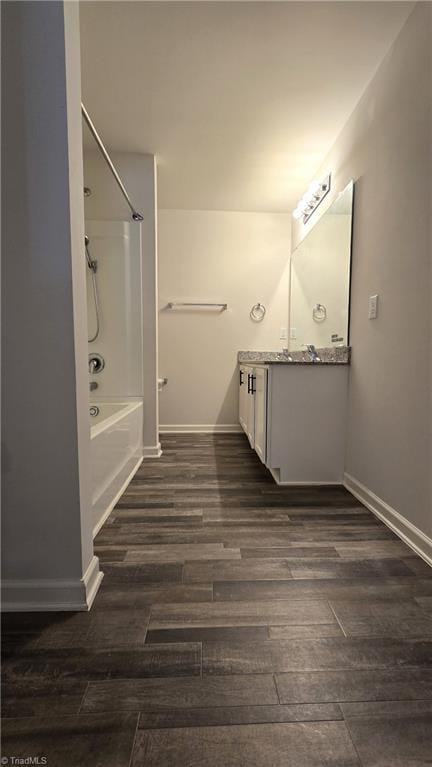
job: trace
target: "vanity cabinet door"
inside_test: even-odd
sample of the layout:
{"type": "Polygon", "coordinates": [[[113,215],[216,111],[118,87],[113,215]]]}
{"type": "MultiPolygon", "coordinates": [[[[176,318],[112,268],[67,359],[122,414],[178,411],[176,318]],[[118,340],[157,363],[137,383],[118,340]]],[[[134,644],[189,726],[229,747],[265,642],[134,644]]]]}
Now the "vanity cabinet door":
{"type": "Polygon", "coordinates": [[[245,432],[247,433],[247,400],[248,396],[247,391],[247,374],[248,372],[246,368],[242,366],[239,369],[239,420],[240,424],[245,432]]]}
{"type": "Polygon", "coordinates": [[[254,376],[254,393],[253,397],[254,401],[254,448],[263,463],[267,462],[266,461],[267,425],[267,370],[263,368],[255,368],[253,372],[254,376]]]}
{"type": "Polygon", "coordinates": [[[248,368],[246,371],[247,398],[246,403],[246,434],[249,440],[250,445],[253,449],[255,446],[255,380],[254,369],[248,368]]]}

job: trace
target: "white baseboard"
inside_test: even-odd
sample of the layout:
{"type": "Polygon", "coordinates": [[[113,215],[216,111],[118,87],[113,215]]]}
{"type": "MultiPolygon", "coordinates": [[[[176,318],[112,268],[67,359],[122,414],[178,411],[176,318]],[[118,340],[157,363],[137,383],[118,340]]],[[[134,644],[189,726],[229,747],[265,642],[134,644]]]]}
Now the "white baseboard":
{"type": "Polygon", "coordinates": [[[157,445],[151,446],[147,446],[143,447],[143,457],[144,459],[153,458],[157,458],[161,457],[162,453],[161,445],[158,441],[157,445]]]}
{"type": "Polygon", "coordinates": [[[85,574],[81,579],[68,580],[56,579],[45,579],[33,580],[29,579],[12,581],[4,580],[2,584],[2,611],[7,612],[60,611],[88,611],[93,602],[103,577],[103,573],[99,569],[99,559],[94,555],[85,574]]]}
{"type": "Polygon", "coordinates": [[[87,609],[90,610],[104,576],[104,573],[99,568],[99,559],[97,556],[93,555],[92,559],[82,579],[85,587],[86,597],[87,609]]]}
{"type": "Polygon", "coordinates": [[[429,537],[392,507],[375,494],[364,485],[349,474],[345,472],[344,479],[344,486],[373,513],[380,519],[400,538],[412,549],[430,565],[432,566],[432,539],[429,537]]]}
{"type": "Polygon", "coordinates": [[[239,433],[243,431],[240,424],[166,424],[159,426],[159,432],[163,434],[203,433],[239,433]]]}
{"type": "Polygon", "coordinates": [[[93,528],[93,538],[95,538],[97,534],[109,516],[118,501],[123,494],[133,477],[143,461],[143,457],[140,456],[135,463],[122,484],[114,496],[93,528]]]}
{"type": "Polygon", "coordinates": [[[277,485],[284,486],[331,486],[335,487],[338,486],[342,486],[342,482],[332,481],[280,481],[280,469],[269,469],[270,472],[277,485]]]}

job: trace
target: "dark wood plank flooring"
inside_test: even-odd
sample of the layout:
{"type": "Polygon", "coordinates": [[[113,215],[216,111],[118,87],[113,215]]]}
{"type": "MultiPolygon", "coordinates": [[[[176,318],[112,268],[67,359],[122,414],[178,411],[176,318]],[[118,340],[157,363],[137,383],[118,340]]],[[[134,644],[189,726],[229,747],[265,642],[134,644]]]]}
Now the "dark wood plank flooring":
{"type": "Polygon", "coordinates": [[[3,620],[3,754],[18,757],[47,756],[49,767],[412,767],[432,764],[432,570],[342,487],[278,488],[242,435],[170,435],[163,438],[163,457],[144,463],[96,538],[96,548],[105,576],[91,613],[7,614],[3,620]]]}

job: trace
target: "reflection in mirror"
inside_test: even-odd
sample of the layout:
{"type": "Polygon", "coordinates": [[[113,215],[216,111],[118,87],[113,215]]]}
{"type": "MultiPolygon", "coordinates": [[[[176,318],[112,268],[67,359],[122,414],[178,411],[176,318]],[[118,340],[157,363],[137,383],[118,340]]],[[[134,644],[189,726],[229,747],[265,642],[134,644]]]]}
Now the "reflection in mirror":
{"type": "Polygon", "coordinates": [[[290,333],[289,350],[303,350],[306,344],[314,344],[317,348],[349,345],[349,303],[353,194],[354,186],[352,180],[334,201],[309,233],[294,251],[291,260],[290,315],[290,333]]]}

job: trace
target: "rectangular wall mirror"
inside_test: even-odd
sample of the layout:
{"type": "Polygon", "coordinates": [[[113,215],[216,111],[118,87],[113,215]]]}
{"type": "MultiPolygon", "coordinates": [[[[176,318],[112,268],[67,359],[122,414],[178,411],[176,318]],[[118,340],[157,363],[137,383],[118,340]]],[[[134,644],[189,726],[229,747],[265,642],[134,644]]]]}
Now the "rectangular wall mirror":
{"type": "Polygon", "coordinates": [[[354,185],[352,180],[333,202],[307,235],[293,252],[291,259],[290,305],[290,331],[289,350],[303,350],[306,344],[314,344],[317,348],[321,347],[344,346],[349,344],[349,303],[354,185]]]}

